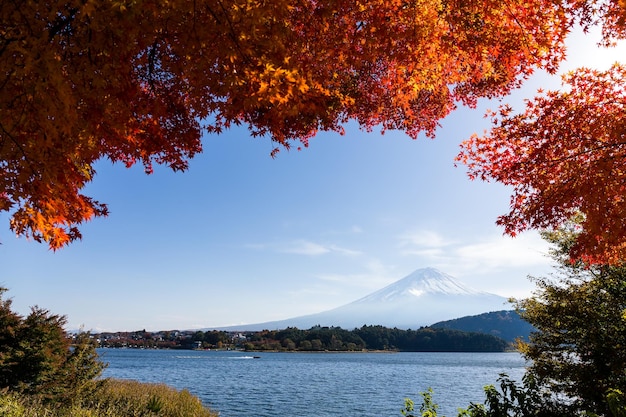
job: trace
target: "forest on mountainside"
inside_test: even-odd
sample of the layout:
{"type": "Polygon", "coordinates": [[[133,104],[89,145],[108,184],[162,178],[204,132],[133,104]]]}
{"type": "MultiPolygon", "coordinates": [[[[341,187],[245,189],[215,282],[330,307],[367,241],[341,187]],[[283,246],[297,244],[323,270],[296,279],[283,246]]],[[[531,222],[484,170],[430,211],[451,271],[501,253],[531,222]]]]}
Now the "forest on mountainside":
{"type": "Polygon", "coordinates": [[[467,332],[475,332],[489,334],[499,337],[509,342],[513,342],[519,338],[527,341],[531,332],[536,331],[535,327],[525,320],[521,318],[519,313],[514,310],[502,310],[470,316],[439,322],[431,325],[430,327],[437,328],[457,330],[467,332]]]}

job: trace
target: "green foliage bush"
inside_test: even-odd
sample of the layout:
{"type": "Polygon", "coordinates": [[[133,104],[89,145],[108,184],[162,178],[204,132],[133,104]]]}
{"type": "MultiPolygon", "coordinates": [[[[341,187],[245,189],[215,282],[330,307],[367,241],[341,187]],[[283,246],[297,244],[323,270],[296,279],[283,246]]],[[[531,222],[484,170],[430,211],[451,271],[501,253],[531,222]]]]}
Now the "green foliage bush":
{"type": "Polygon", "coordinates": [[[4,394],[0,395],[0,416],[7,417],[25,417],[29,415],[37,415],[35,414],[26,414],[26,408],[19,397],[5,392],[4,394]]]}
{"type": "MultiPolygon", "coordinates": [[[[498,380],[498,386],[490,385],[484,387],[485,399],[483,403],[470,403],[467,408],[458,410],[457,417],[588,417],[594,416],[572,408],[566,403],[561,402],[548,391],[534,380],[531,374],[526,374],[521,385],[509,378],[506,374],[501,374],[498,380]]],[[[405,407],[400,411],[404,417],[438,417],[437,413],[438,405],[433,399],[433,391],[429,388],[427,392],[421,392],[422,402],[419,408],[419,414],[415,414],[415,403],[410,399],[405,399],[405,407]]],[[[618,413],[612,417],[622,417],[618,413]]]]}
{"type": "MultiPolygon", "coordinates": [[[[437,412],[438,406],[433,400],[433,392],[430,387],[426,392],[421,392],[420,394],[422,397],[422,402],[419,408],[419,416],[424,417],[437,417],[437,412]]],[[[405,405],[403,409],[401,409],[401,414],[405,417],[418,417],[414,414],[415,410],[415,403],[411,399],[407,398],[405,400],[405,405]]]]}

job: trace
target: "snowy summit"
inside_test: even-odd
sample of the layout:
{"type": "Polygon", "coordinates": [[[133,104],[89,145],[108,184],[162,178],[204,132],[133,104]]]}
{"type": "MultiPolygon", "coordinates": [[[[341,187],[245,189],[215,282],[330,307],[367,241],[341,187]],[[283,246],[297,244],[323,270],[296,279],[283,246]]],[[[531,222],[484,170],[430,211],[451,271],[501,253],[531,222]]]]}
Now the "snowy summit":
{"type": "Polygon", "coordinates": [[[489,293],[480,292],[465,285],[453,277],[438,270],[433,268],[419,269],[402,279],[355,302],[390,302],[407,297],[418,297],[429,294],[456,295],[466,295],[471,296],[488,294],[489,293]]]}
{"type": "Polygon", "coordinates": [[[279,321],[238,326],[238,330],[283,329],[289,327],[307,329],[316,325],[341,327],[350,330],[367,325],[381,325],[386,327],[404,329],[415,329],[442,321],[494,311],[512,309],[506,298],[493,294],[472,289],[451,276],[433,268],[423,268],[415,271],[404,278],[367,296],[340,307],[319,313],[279,321]]]}

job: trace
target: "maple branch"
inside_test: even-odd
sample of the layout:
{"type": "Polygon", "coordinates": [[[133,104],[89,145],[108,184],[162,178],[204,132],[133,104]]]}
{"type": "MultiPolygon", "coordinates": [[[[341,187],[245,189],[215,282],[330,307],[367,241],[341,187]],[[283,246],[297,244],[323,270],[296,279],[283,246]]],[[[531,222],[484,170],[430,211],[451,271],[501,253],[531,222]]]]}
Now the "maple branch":
{"type": "Polygon", "coordinates": [[[65,31],[70,27],[76,16],[78,12],[77,8],[68,8],[69,16],[59,15],[56,23],[51,26],[49,30],[49,41],[52,41],[55,36],[60,33],[65,31]]]}
{"type": "MultiPolygon", "coordinates": [[[[523,33],[527,33],[527,29],[526,28],[519,20],[517,16],[513,12],[510,7],[509,1],[505,1],[504,3],[506,8],[513,20],[519,27],[522,31],[523,33]]],[[[522,37],[522,41],[523,43],[525,48],[530,52],[530,48],[526,39],[522,37]]]]}
{"type": "Polygon", "coordinates": [[[154,74],[156,58],[158,44],[160,39],[156,38],[153,44],[150,48],[148,52],[148,65],[147,80],[151,90],[154,93],[156,93],[156,89],[154,79],[154,74]]]}
{"type": "Polygon", "coordinates": [[[12,2],[15,7],[13,11],[18,13],[22,19],[22,21],[28,29],[29,31],[29,35],[32,36],[34,32],[31,26],[31,17],[24,14],[23,11],[23,4],[26,2],[24,1],[19,4],[15,1],[12,2]]]}
{"type": "MultiPolygon", "coordinates": [[[[552,166],[557,164],[568,160],[575,159],[583,155],[589,154],[606,149],[614,148],[624,146],[626,146],[626,142],[618,142],[616,143],[608,143],[604,145],[586,149],[578,152],[574,154],[557,158],[553,158],[547,161],[548,165],[552,166]]],[[[520,163],[522,165],[530,164],[535,165],[537,161],[528,161],[520,163]]],[[[611,158],[615,158],[615,155],[610,155],[611,158]]]]}
{"type": "Polygon", "coordinates": [[[192,17],[192,30],[191,30],[195,35],[196,31],[196,22],[197,18],[196,17],[197,5],[196,0],[193,0],[192,17]]]}
{"type": "Polygon", "coordinates": [[[505,1],[504,3],[509,13],[517,25],[518,25],[525,33],[526,29],[522,24],[517,17],[513,12],[510,7],[510,5],[508,1],[505,1]]]}
{"type": "Polygon", "coordinates": [[[33,163],[29,158],[26,152],[20,143],[8,132],[4,126],[4,124],[0,122],[0,130],[4,133],[4,137],[0,145],[0,149],[4,147],[4,142],[6,137],[8,137],[22,155],[24,161],[26,162],[30,169],[34,175],[37,171],[33,163]]]}
{"type": "MultiPolygon", "coordinates": [[[[244,59],[244,63],[251,63],[251,59],[245,52],[241,46],[237,38],[235,30],[234,25],[231,19],[229,18],[227,9],[224,6],[222,1],[217,1],[224,14],[227,23],[230,29],[229,33],[229,37],[233,42],[241,54],[244,59]]],[[[211,8],[207,6],[210,12],[219,24],[221,23],[211,8]]]]}
{"type": "Polygon", "coordinates": [[[0,39],[2,40],[2,47],[0,47],[0,59],[10,44],[17,41],[22,41],[26,39],[26,37],[6,37],[2,36],[0,39]]]}
{"type": "MultiPolygon", "coordinates": [[[[0,86],[0,90],[3,90],[9,82],[12,76],[15,74],[16,70],[14,67],[9,73],[7,73],[4,81],[0,86]]],[[[1,57],[1,52],[0,55],[1,57]]]]}

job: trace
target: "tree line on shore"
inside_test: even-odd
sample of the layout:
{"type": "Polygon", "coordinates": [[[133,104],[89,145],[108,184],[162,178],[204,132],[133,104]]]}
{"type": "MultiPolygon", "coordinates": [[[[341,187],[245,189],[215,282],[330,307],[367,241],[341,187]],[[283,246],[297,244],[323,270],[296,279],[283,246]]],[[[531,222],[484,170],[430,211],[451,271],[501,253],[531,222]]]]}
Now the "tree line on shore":
{"type": "Polygon", "coordinates": [[[417,330],[405,330],[380,326],[364,326],[350,331],[335,327],[323,327],[317,326],[307,330],[302,330],[295,328],[288,328],[283,330],[258,332],[252,335],[246,342],[245,347],[250,350],[292,350],[317,351],[321,350],[342,351],[372,350],[411,351],[471,351],[498,352],[506,350],[509,346],[507,342],[497,337],[487,334],[464,332],[455,330],[424,327],[417,330]]]}
{"type": "Polygon", "coordinates": [[[163,331],[154,333],[145,331],[92,334],[100,347],[117,347],[187,349],[237,349],[269,351],[351,351],[374,350],[403,351],[462,351],[501,352],[510,347],[509,343],[499,337],[480,333],[425,327],[415,330],[405,330],[380,326],[364,326],[351,330],[347,330],[340,327],[323,327],[318,325],[306,330],[291,327],[280,330],[266,330],[251,332],[230,332],[217,330],[199,331],[163,331]]]}

